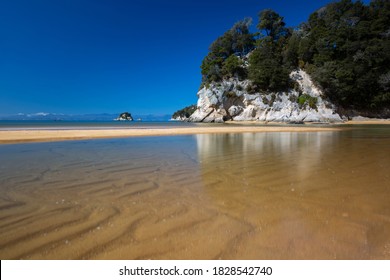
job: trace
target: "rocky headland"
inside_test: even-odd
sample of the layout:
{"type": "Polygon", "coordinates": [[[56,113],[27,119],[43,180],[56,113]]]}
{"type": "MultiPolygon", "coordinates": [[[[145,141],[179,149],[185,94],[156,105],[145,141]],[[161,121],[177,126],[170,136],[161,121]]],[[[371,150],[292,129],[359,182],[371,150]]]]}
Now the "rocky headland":
{"type": "Polygon", "coordinates": [[[251,81],[247,80],[240,81],[239,79],[233,78],[219,82],[215,82],[201,88],[197,94],[198,98],[197,107],[194,113],[186,120],[192,122],[222,122],[230,120],[237,121],[254,121],[295,123],[310,122],[332,123],[344,121],[336,111],[336,107],[331,103],[323,98],[323,94],[319,88],[314,85],[309,75],[304,70],[298,70],[290,72],[290,77],[296,87],[284,92],[255,92],[251,91],[252,86],[251,81]]]}
{"type": "Polygon", "coordinates": [[[201,65],[202,82],[195,111],[188,116],[189,110],[179,111],[175,119],[196,122],[253,121],[298,123],[309,122],[333,123],[351,119],[358,116],[381,119],[390,118],[390,54],[389,50],[390,27],[389,14],[390,2],[381,0],[373,1],[366,5],[359,1],[344,0],[330,3],[314,12],[297,28],[287,27],[283,16],[270,9],[262,10],[259,14],[256,33],[251,31],[252,19],[246,18],[237,22],[228,30],[211,43],[208,54],[203,59],[201,65]]]}

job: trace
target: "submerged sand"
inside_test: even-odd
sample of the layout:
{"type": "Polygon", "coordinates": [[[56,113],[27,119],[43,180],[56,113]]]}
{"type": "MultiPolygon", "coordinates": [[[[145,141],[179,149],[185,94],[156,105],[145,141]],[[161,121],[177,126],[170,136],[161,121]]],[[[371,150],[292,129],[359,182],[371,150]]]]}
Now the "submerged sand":
{"type": "Polygon", "coordinates": [[[152,137],[121,139],[106,141],[83,141],[48,143],[40,145],[0,145],[1,162],[0,175],[0,259],[11,259],[209,259],[390,259],[390,198],[389,194],[390,178],[390,131],[385,127],[378,130],[365,127],[334,132],[292,133],[259,133],[199,134],[189,137],[152,137]]]}
{"type": "Polygon", "coordinates": [[[233,126],[227,125],[225,126],[218,126],[182,128],[140,128],[118,129],[71,129],[67,130],[59,129],[50,129],[16,130],[0,131],[0,144],[12,143],[35,142],[45,142],[69,140],[76,140],[102,138],[116,138],[125,137],[148,136],[159,136],[180,135],[216,133],[247,133],[270,132],[308,132],[331,131],[336,131],[340,129],[333,127],[325,128],[327,127],[292,126],[288,127],[284,126],[233,126]]]}

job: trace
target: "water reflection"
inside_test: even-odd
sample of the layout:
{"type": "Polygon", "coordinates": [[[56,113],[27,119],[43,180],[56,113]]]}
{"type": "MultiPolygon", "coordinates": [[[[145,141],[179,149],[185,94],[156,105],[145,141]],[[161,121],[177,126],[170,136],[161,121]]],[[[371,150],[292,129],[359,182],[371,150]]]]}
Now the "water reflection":
{"type": "Polygon", "coordinates": [[[198,156],[201,163],[203,178],[206,182],[215,180],[217,174],[223,174],[229,176],[234,175],[242,178],[244,186],[246,179],[256,177],[258,184],[268,183],[264,185],[270,186],[282,179],[286,182],[285,186],[289,186],[296,181],[301,181],[307,178],[321,166],[321,162],[328,152],[333,143],[338,136],[333,133],[324,132],[322,133],[257,133],[214,135],[197,135],[197,140],[198,156]],[[272,176],[277,173],[277,177],[272,176]]]}
{"type": "Polygon", "coordinates": [[[381,133],[381,137],[373,137],[372,133],[351,131],[343,132],[238,134],[216,135],[197,135],[197,143],[201,174],[205,190],[215,208],[248,226],[237,241],[235,253],[251,258],[390,258],[390,237],[385,237],[384,232],[390,232],[390,194],[390,182],[389,178],[390,152],[386,134],[381,133]]]}

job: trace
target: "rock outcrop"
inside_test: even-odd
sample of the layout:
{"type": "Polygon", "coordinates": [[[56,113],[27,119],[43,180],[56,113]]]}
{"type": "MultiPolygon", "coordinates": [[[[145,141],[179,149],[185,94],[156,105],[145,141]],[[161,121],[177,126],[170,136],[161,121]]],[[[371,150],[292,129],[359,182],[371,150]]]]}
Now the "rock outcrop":
{"type": "Polygon", "coordinates": [[[133,119],[130,113],[126,112],[122,113],[118,116],[119,117],[114,120],[118,121],[133,121],[133,119]]]}
{"type": "Polygon", "coordinates": [[[294,82],[294,88],[286,92],[253,92],[252,86],[249,80],[240,81],[233,78],[217,83],[213,83],[200,89],[198,93],[197,110],[190,116],[189,121],[194,122],[223,122],[228,120],[241,121],[289,122],[295,123],[308,122],[342,122],[341,116],[335,112],[336,107],[328,101],[324,99],[321,90],[314,85],[309,75],[304,70],[298,70],[291,72],[290,77],[294,82]]]}

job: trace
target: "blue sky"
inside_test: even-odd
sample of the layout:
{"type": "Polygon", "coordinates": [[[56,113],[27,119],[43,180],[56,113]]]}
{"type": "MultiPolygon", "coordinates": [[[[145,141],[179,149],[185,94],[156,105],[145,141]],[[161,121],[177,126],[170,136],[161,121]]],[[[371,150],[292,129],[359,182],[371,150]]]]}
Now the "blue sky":
{"type": "Polygon", "coordinates": [[[118,113],[124,111],[129,111],[134,114],[169,114],[188,105],[196,103],[197,99],[196,94],[201,81],[200,66],[203,57],[207,54],[209,45],[236,22],[246,17],[252,17],[254,21],[253,29],[258,21],[258,12],[269,7],[284,17],[288,26],[296,26],[307,19],[310,13],[330,2],[329,0],[272,0],[243,0],[239,1],[225,0],[90,0],[1,0],[0,5],[0,115],[9,114],[43,112],[72,114],[105,113],[118,113]]]}

